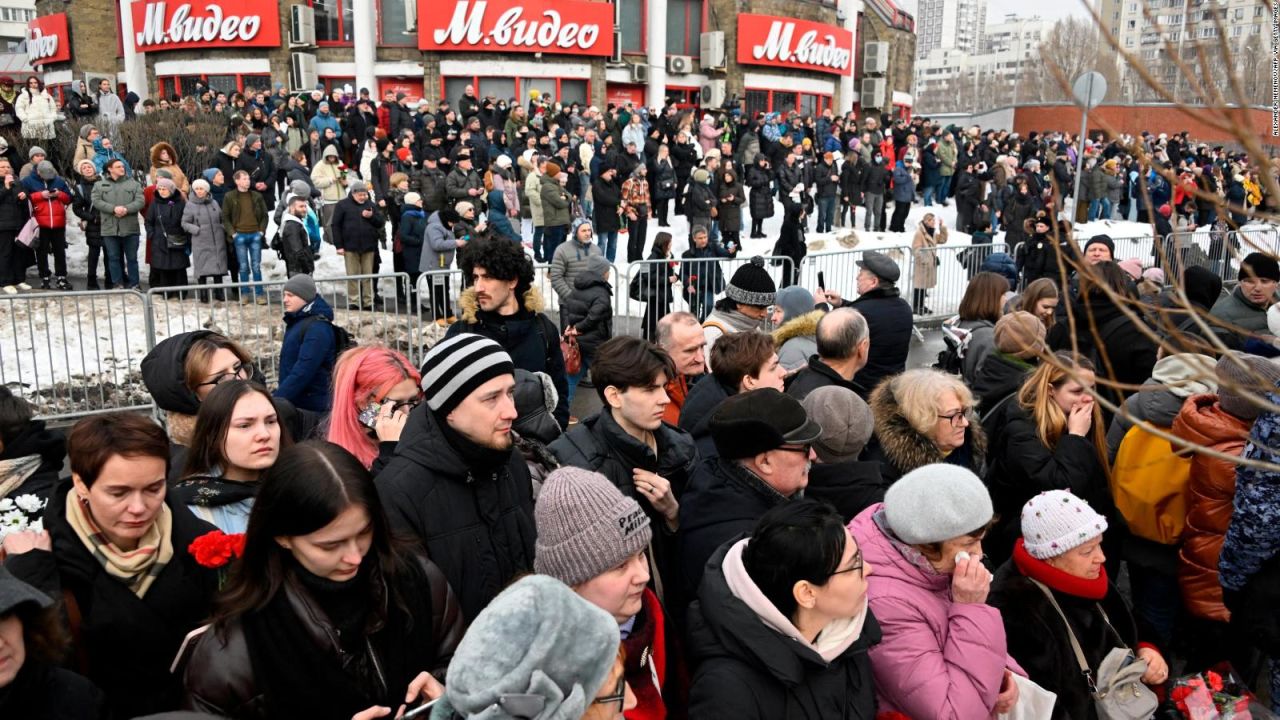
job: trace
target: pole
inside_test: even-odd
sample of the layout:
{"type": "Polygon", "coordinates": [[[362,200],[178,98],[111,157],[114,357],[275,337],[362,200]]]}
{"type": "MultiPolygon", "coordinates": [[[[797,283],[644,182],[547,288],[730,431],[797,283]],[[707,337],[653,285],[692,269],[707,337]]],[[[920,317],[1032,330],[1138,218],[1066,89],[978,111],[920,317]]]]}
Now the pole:
{"type": "MultiPolygon", "coordinates": [[[[1084,156],[1084,137],[1087,130],[1087,122],[1088,106],[1082,103],[1081,108],[1082,115],[1080,132],[1077,138],[1077,158],[1075,172],[1072,212],[1069,218],[1073,223],[1078,214],[1078,206],[1080,195],[1081,173],[1084,156]]],[[[1093,88],[1093,74],[1089,77],[1087,97],[1092,98],[1093,88]]]]}

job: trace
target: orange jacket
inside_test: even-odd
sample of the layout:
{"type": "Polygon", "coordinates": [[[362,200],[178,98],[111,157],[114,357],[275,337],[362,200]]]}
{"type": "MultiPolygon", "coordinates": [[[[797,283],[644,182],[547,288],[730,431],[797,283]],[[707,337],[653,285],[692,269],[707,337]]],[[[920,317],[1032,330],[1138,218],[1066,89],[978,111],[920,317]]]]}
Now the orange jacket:
{"type": "Polygon", "coordinates": [[[678,426],[680,414],[689,390],[687,376],[679,375],[664,386],[670,401],[664,411],[663,420],[674,426],[678,426]]]}
{"type": "MultiPolygon", "coordinates": [[[[1229,621],[1229,613],[1223,602],[1218,573],[1218,561],[1225,534],[1232,516],[1236,473],[1236,464],[1196,452],[1192,458],[1191,474],[1188,486],[1187,515],[1179,561],[1179,581],[1186,609],[1197,617],[1224,622],[1229,621]]],[[[1252,423],[1232,416],[1220,409],[1217,394],[1200,394],[1188,398],[1173,423],[1172,433],[1185,440],[1228,455],[1242,455],[1252,423]]]]}

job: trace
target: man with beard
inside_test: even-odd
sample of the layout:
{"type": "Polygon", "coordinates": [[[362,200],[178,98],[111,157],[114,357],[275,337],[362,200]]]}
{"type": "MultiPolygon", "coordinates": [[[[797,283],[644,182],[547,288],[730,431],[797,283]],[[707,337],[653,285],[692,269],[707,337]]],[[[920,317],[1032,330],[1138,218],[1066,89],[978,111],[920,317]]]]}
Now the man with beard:
{"type": "MultiPolygon", "coordinates": [[[[514,578],[533,569],[535,537],[531,483],[523,455],[513,449],[512,423],[518,418],[512,394],[515,385],[513,360],[495,341],[473,334],[460,334],[437,343],[426,356],[422,381],[424,401],[409,412],[395,455],[375,479],[393,528],[417,537],[453,587],[467,621],[473,619],[514,578]]],[[[385,420],[391,420],[392,410],[388,404],[383,411],[385,420]]]]}

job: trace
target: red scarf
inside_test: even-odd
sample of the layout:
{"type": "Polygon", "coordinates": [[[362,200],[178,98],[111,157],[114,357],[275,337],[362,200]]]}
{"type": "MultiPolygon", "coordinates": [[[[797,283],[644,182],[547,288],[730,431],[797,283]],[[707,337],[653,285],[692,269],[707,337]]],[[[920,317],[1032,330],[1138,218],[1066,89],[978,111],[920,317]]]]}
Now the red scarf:
{"type": "Polygon", "coordinates": [[[631,633],[622,643],[626,649],[625,676],[637,701],[637,706],[625,713],[626,720],[661,720],[668,715],[661,689],[666,679],[667,661],[665,630],[666,619],[656,595],[646,587],[644,591],[643,608],[631,633]]]}
{"type": "Polygon", "coordinates": [[[1050,565],[1044,561],[1033,557],[1025,550],[1023,538],[1016,541],[1013,553],[1013,559],[1016,566],[1024,575],[1040,582],[1052,589],[1066,594],[1090,600],[1102,600],[1107,594],[1109,586],[1105,565],[1096,579],[1087,579],[1071,575],[1050,565]]]}

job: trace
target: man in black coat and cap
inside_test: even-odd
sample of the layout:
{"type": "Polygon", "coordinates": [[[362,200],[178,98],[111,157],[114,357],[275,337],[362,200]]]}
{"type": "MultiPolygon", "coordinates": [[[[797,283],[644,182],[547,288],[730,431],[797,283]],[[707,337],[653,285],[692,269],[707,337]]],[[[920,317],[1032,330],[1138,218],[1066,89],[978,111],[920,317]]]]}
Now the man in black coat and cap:
{"type": "Polygon", "coordinates": [[[900,269],[894,261],[880,252],[871,251],[863,254],[863,258],[856,263],[860,269],[856,279],[859,298],[853,301],[844,301],[838,293],[827,291],[828,301],[835,307],[850,307],[859,311],[867,323],[870,345],[866,365],[852,378],[854,383],[870,391],[885,377],[904,372],[913,326],[912,309],[909,303],[901,297],[896,285],[900,275],[900,269]]]}

